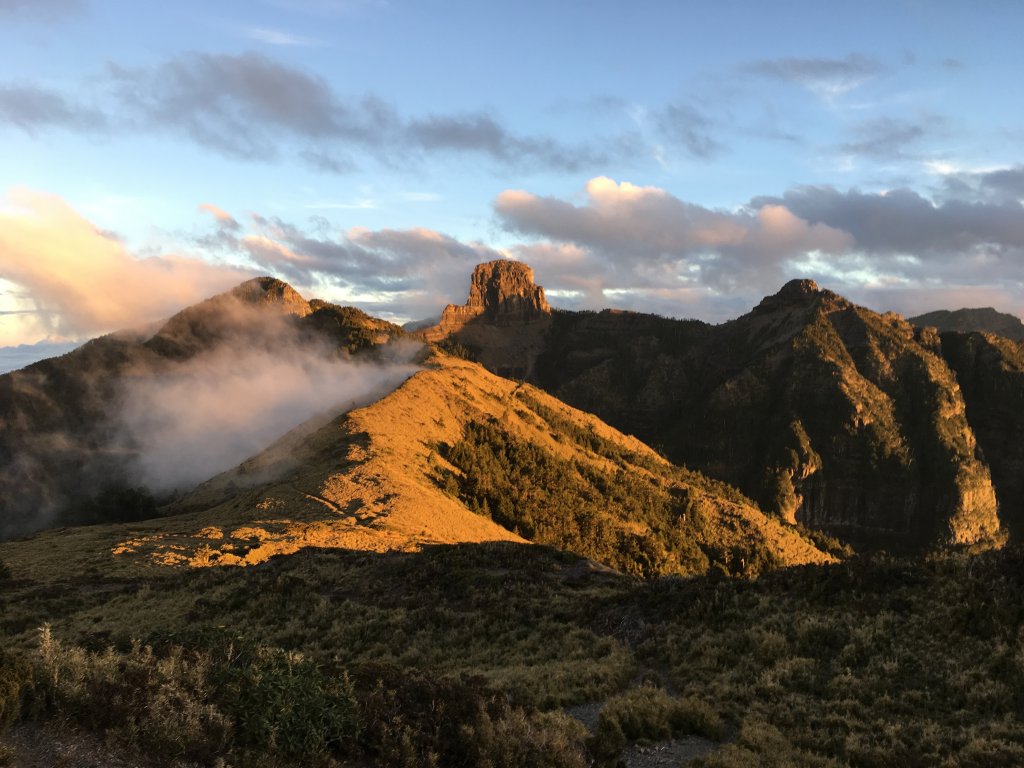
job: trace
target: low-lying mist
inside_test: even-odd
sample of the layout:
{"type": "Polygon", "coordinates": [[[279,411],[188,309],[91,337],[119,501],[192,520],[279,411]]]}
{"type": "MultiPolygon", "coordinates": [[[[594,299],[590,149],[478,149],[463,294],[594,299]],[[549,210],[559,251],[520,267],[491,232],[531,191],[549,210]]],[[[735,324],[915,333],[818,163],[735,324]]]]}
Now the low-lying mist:
{"type": "Polygon", "coordinates": [[[389,393],[418,369],[411,361],[421,346],[412,342],[388,345],[387,353],[372,362],[344,357],[318,344],[286,344],[273,348],[238,349],[226,344],[177,365],[162,375],[125,379],[118,417],[119,432],[136,453],[137,482],[158,493],[187,489],[254,456],[297,425],[326,412],[340,412],[372,402],[389,393]]]}

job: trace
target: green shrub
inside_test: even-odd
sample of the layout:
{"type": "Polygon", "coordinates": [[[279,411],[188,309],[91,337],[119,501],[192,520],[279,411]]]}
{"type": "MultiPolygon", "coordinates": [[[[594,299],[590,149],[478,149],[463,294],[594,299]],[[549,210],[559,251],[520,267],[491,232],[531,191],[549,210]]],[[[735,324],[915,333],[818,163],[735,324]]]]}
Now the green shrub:
{"type": "Polygon", "coordinates": [[[79,647],[66,645],[54,638],[48,625],[40,631],[38,660],[50,707],[88,729],[117,733],[127,742],[147,750],[195,759],[209,759],[225,751],[232,735],[232,725],[227,716],[212,703],[209,682],[210,661],[206,655],[188,652],[176,646],[158,658],[151,648],[137,643],[125,654],[109,648],[101,652],[91,652],[79,647]]]}
{"type": "Polygon", "coordinates": [[[0,560],[0,581],[4,581],[10,579],[12,575],[9,566],[4,562],[0,560]]]}
{"type": "Polygon", "coordinates": [[[514,706],[475,677],[451,678],[424,672],[375,665],[362,668],[356,674],[362,725],[359,737],[361,749],[375,764],[392,768],[419,768],[426,766],[474,766],[481,768],[517,768],[522,765],[543,768],[583,768],[589,764],[584,741],[585,729],[574,719],[560,713],[548,714],[533,712],[514,706]]]}
{"type": "Polygon", "coordinates": [[[235,741],[238,749],[257,754],[269,753],[293,760],[306,760],[342,751],[353,742],[357,728],[357,714],[354,694],[348,676],[330,677],[324,674],[310,661],[297,654],[274,649],[256,648],[231,659],[214,671],[217,700],[234,725],[235,741]]]}
{"type": "Polygon", "coordinates": [[[696,734],[719,740],[724,736],[724,726],[719,716],[704,702],[696,699],[671,697],[662,689],[646,684],[609,699],[600,712],[591,747],[598,760],[614,759],[628,743],[660,741],[683,735],[696,734]]]}

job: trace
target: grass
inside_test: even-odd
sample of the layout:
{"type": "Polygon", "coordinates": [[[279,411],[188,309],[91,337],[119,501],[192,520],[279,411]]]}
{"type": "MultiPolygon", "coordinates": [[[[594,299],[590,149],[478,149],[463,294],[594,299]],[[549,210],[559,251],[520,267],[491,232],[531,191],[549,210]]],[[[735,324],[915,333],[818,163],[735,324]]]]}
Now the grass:
{"type": "Polygon", "coordinates": [[[48,584],[15,578],[1,584],[0,723],[61,716],[123,744],[153,750],[158,739],[165,754],[251,765],[257,754],[266,764],[483,765],[587,765],[591,759],[613,764],[624,745],[691,733],[724,740],[724,747],[702,759],[707,766],[1012,766],[1024,761],[1024,549],[914,559],[882,557],[776,571],[754,580],[709,576],[643,581],[602,571],[573,556],[537,546],[490,544],[433,547],[418,553],[381,555],[316,550],[274,559],[257,569],[157,570],[117,586],[84,580],[48,584]],[[588,735],[562,713],[562,706],[603,701],[596,731],[588,735]],[[284,744],[279,733],[301,733],[298,722],[310,724],[299,746],[284,744]],[[307,706],[328,714],[336,729],[308,716],[307,706]],[[53,620],[51,638],[41,646],[37,627],[53,620]],[[88,701],[114,702],[99,713],[88,701]]]}

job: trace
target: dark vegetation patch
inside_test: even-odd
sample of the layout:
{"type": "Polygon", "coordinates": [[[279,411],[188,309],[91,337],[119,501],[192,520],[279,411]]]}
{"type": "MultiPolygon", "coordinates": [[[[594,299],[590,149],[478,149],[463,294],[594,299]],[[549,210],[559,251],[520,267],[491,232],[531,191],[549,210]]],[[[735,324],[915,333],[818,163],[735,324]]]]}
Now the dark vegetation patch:
{"type": "Polygon", "coordinates": [[[48,640],[41,644],[37,628],[49,619],[50,607],[37,599],[47,585],[12,579],[0,584],[4,625],[0,657],[0,724],[61,719],[136,748],[211,764],[220,757],[235,765],[370,765],[551,766],[614,765],[626,745],[697,734],[723,741],[724,747],[700,759],[708,766],[1017,766],[1024,761],[1024,550],[910,559],[881,556],[834,565],[781,570],[752,581],[721,576],[637,580],[593,568],[587,561],[538,546],[499,544],[434,547],[415,554],[379,555],[309,551],[255,568],[156,573],[102,601],[87,582],[59,586],[80,602],[66,602],[48,640]],[[562,714],[562,706],[603,702],[592,734],[562,714]],[[20,614],[17,635],[5,619],[20,614]]]}
{"type": "Polygon", "coordinates": [[[451,446],[440,446],[440,454],[460,472],[439,471],[437,481],[442,488],[477,512],[528,539],[590,558],[631,575],[647,578],[669,574],[696,575],[715,569],[730,575],[753,576],[778,564],[774,555],[755,535],[726,537],[715,510],[726,502],[751,508],[753,502],[725,484],[659,461],[651,455],[630,451],[532,401],[529,406],[553,427],[553,433],[614,464],[614,469],[603,470],[599,464],[566,460],[527,440],[511,435],[495,420],[468,423],[462,440],[451,446]]]}

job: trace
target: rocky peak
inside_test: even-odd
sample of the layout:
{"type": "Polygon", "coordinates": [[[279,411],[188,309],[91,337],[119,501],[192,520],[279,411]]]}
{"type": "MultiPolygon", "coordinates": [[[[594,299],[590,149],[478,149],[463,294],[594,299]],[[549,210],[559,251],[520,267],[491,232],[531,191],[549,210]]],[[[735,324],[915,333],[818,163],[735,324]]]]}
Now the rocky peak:
{"type": "Polygon", "coordinates": [[[756,314],[801,308],[807,309],[813,306],[826,306],[832,309],[849,306],[848,302],[839,295],[827,290],[820,288],[814,280],[806,279],[793,279],[784,284],[776,294],[764,298],[755,310],[756,314]]]}
{"type": "Polygon", "coordinates": [[[426,341],[438,341],[460,331],[472,321],[482,320],[489,326],[512,327],[536,323],[550,317],[551,310],[542,287],[535,284],[533,270],[526,264],[505,259],[501,259],[476,265],[471,278],[469,296],[465,305],[447,305],[438,324],[421,332],[426,341]]]}
{"type": "Polygon", "coordinates": [[[814,280],[806,279],[794,279],[787,282],[776,295],[778,298],[796,299],[820,292],[820,288],[814,280]]]}
{"type": "Polygon", "coordinates": [[[524,263],[502,259],[477,265],[472,276],[468,301],[465,306],[482,309],[484,314],[492,319],[504,318],[527,321],[538,318],[550,312],[543,288],[535,284],[533,270],[524,263]]]}
{"type": "Polygon", "coordinates": [[[284,314],[290,314],[301,318],[311,314],[312,310],[308,302],[286,282],[268,276],[264,276],[245,281],[230,292],[233,297],[249,304],[279,308],[284,314]]]}

